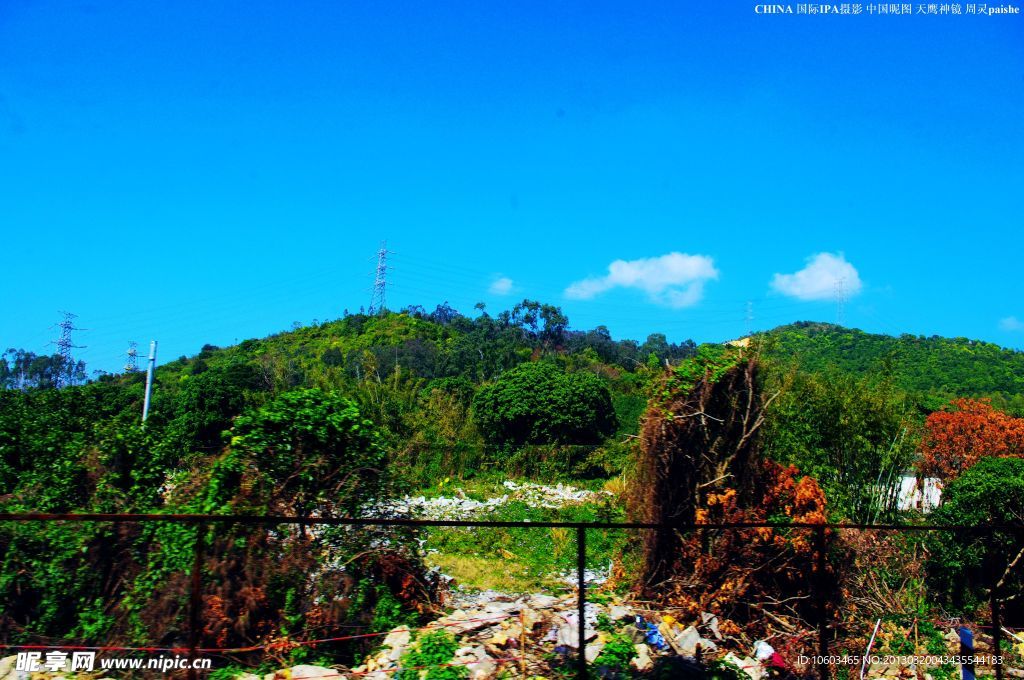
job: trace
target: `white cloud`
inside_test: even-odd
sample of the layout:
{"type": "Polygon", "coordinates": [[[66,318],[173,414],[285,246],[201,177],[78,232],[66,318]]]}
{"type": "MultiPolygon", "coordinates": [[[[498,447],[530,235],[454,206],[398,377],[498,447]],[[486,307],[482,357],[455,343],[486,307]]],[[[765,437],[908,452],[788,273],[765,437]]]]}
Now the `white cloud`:
{"type": "Polygon", "coordinates": [[[675,308],[689,307],[699,302],[703,295],[703,288],[706,281],[718,279],[719,274],[711,257],[673,252],[661,256],[628,261],[616,260],[609,265],[607,275],[602,277],[591,277],[572,283],[565,291],[566,298],[587,300],[614,288],[630,288],[643,290],[652,302],[675,308]]]}
{"type": "Polygon", "coordinates": [[[845,297],[852,297],[862,290],[862,283],[854,266],[847,261],[842,253],[818,253],[808,258],[804,268],[792,274],[775,274],[771,282],[771,288],[779,293],[807,301],[834,299],[840,290],[845,297]]]}
{"type": "Polygon", "coordinates": [[[503,296],[509,294],[513,291],[514,283],[512,279],[503,276],[499,276],[493,280],[488,289],[491,294],[503,296]]]}
{"type": "Polygon", "coordinates": [[[1019,320],[1016,316],[1009,316],[1001,319],[999,322],[999,328],[1005,331],[1016,332],[1024,330],[1024,321],[1019,320]]]}

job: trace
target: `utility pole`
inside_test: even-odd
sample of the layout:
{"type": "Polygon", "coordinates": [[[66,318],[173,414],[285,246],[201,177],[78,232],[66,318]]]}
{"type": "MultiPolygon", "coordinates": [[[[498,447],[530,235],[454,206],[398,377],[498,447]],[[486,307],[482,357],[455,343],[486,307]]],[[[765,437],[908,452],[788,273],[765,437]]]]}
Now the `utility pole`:
{"type": "Polygon", "coordinates": [[[150,349],[148,361],[146,383],[142,418],[143,424],[146,421],[150,407],[154,369],[155,365],[157,346],[157,340],[151,340],[150,349]]]}
{"type": "Polygon", "coordinates": [[[133,341],[130,341],[128,350],[126,352],[127,360],[123,370],[127,373],[134,373],[138,371],[138,357],[137,342],[133,341]]]}
{"type": "Polygon", "coordinates": [[[71,333],[76,330],[86,330],[74,326],[74,319],[78,316],[69,312],[63,312],[64,320],[57,324],[61,331],[60,337],[51,344],[57,345],[57,353],[61,358],[60,370],[55,379],[56,387],[60,388],[72,382],[74,360],[71,350],[77,348],[82,348],[86,347],[73,344],[71,333]]]}
{"type": "Polygon", "coordinates": [[[378,254],[374,285],[372,291],[370,305],[367,313],[371,316],[386,310],[386,302],[385,298],[386,286],[386,272],[389,267],[387,265],[387,256],[394,253],[386,249],[386,241],[382,241],[378,254]]]}

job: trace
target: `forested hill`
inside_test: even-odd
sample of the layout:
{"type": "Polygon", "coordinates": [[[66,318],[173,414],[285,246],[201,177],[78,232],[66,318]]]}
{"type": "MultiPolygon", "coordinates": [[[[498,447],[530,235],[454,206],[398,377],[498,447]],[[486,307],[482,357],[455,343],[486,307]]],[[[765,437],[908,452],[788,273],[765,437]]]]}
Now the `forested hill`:
{"type": "Polygon", "coordinates": [[[922,406],[939,409],[951,397],[990,397],[997,406],[1019,413],[1024,413],[1024,352],[1007,349],[994,344],[965,338],[924,337],[905,334],[897,337],[870,333],[825,323],[799,322],[765,332],[771,355],[795,357],[803,369],[818,372],[836,369],[857,374],[879,372],[890,373],[900,388],[922,396],[922,406]]]}
{"type": "MultiPolygon", "coordinates": [[[[163,375],[204,373],[205,369],[246,362],[259,364],[268,379],[300,385],[331,369],[358,380],[366,370],[384,376],[392,373],[396,366],[408,374],[427,379],[461,376],[475,382],[486,381],[525,360],[557,356],[575,365],[604,364],[633,372],[638,365],[674,363],[693,355],[697,347],[691,340],[670,344],[663,333],[651,333],[644,342],[614,339],[603,325],[591,330],[572,330],[559,308],[526,301],[497,316],[466,317],[443,305],[430,312],[417,308],[377,317],[353,315],[331,322],[302,326],[261,339],[252,339],[224,349],[206,344],[198,355],[171,362],[159,370],[163,375]]],[[[909,392],[947,397],[987,397],[1024,407],[1024,352],[986,342],[960,337],[873,334],[828,323],[800,321],[763,332],[769,355],[798,359],[801,368],[812,372],[843,371],[859,375],[890,373],[900,387],[909,392]]]]}
{"type": "MultiPolygon", "coordinates": [[[[566,369],[633,374],[642,366],[654,368],[692,356],[697,348],[691,340],[671,344],[662,333],[652,333],[645,341],[615,340],[603,325],[590,330],[574,330],[558,307],[525,300],[508,311],[493,315],[465,316],[445,304],[429,312],[418,306],[381,316],[349,315],[334,321],[294,326],[291,330],[260,339],[250,339],[231,347],[204,346],[198,354],[169,362],[158,369],[158,400],[178,392],[191,378],[210,370],[219,375],[231,374],[228,383],[251,390],[278,390],[312,386],[332,388],[394,374],[397,366],[404,377],[429,381],[459,377],[464,387],[485,383],[520,363],[544,357],[562,363],[566,369]]],[[[951,397],[989,397],[1003,409],[1024,415],[1024,353],[981,341],[957,338],[873,334],[832,324],[801,321],[760,333],[770,356],[798,361],[802,369],[818,373],[838,370],[855,375],[890,374],[900,388],[918,396],[926,411],[943,407],[951,397]]],[[[10,349],[0,359],[0,387],[8,389],[52,388],[58,372],[67,372],[73,384],[85,382],[85,365],[76,365],[62,371],[58,358],[10,349]]],[[[138,376],[106,376],[99,381],[140,385],[138,376]]]]}
{"type": "Polygon", "coordinates": [[[418,306],[376,316],[349,314],[338,320],[304,326],[296,324],[291,331],[244,341],[235,346],[223,348],[207,345],[194,357],[182,357],[159,368],[159,377],[165,380],[175,375],[195,375],[243,362],[257,367],[265,380],[279,388],[291,386],[318,386],[392,375],[397,367],[403,375],[427,380],[460,377],[475,383],[486,381],[523,362],[543,357],[565,363],[570,370],[596,364],[632,371],[643,365],[659,366],[693,356],[697,345],[691,340],[671,344],[662,333],[651,333],[644,342],[614,340],[604,325],[590,330],[572,330],[567,317],[555,306],[527,300],[494,316],[483,313],[471,318],[444,304],[429,312],[418,306]]]}

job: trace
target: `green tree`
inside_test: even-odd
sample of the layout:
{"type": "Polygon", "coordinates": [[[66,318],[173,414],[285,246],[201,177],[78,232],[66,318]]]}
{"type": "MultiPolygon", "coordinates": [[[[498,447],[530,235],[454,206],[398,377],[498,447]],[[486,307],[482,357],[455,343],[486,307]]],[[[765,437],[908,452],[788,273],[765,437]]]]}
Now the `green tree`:
{"type": "Polygon", "coordinates": [[[7,350],[0,358],[0,388],[9,389],[27,389],[31,388],[48,389],[54,388],[61,384],[66,385],[78,385],[86,382],[86,367],[83,361],[67,361],[60,354],[46,355],[38,355],[30,351],[12,348],[7,350]]]}
{"type": "Polygon", "coordinates": [[[385,479],[385,452],[373,423],[364,418],[355,403],[348,399],[316,389],[303,389],[283,393],[262,407],[238,418],[232,431],[230,448],[214,467],[208,498],[209,510],[218,509],[226,503],[306,516],[315,509],[324,515],[335,513],[354,514],[363,503],[372,502],[383,490],[385,479]]]}
{"type": "Polygon", "coordinates": [[[661,333],[651,333],[647,338],[643,344],[639,348],[641,354],[646,355],[654,354],[659,360],[667,357],[669,352],[669,344],[665,334],[661,333]]]}
{"type": "MultiPolygon", "coordinates": [[[[927,540],[930,556],[928,566],[929,576],[937,596],[955,611],[969,611],[985,601],[993,580],[1003,580],[1000,596],[1010,601],[1009,607],[1015,611],[1003,612],[1008,616],[1019,617],[1024,606],[1020,598],[1023,580],[1019,566],[1011,566],[1015,557],[1019,561],[1024,550],[1024,532],[1018,531],[939,531],[930,533],[927,540]]],[[[1024,527],[1024,459],[985,457],[953,481],[943,490],[943,504],[930,516],[933,523],[955,525],[988,524],[1024,527]]]]}
{"type": "Polygon", "coordinates": [[[192,375],[184,376],[180,388],[172,399],[173,417],[168,424],[164,445],[180,456],[193,452],[207,453],[218,450],[224,443],[221,433],[230,427],[233,418],[241,414],[252,401],[248,395],[261,387],[256,368],[248,364],[238,362],[214,369],[207,368],[197,375],[193,367],[192,375]]]}
{"type": "Polygon", "coordinates": [[[779,391],[780,395],[767,410],[765,445],[767,455],[778,462],[796,465],[801,471],[818,479],[824,489],[832,511],[850,520],[868,522],[890,516],[896,511],[897,492],[901,474],[908,469],[915,455],[917,423],[910,399],[886,377],[875,375],[860,377],[838,372],[810,373],[788,370],[777,365],[768,391],[779,391]]]}
{"type": "Polygon", "coordinates": [[[485,440],[492,444],[518,446],[526,444],[552,443],[565,444],[597,444],[616,430],[618,425],[608,388],[598,377],[589,373],[565,373],[549,362],[534,362],[520,365],[502,375],[492,384],[481,388],[474,399],[474,417],[485,440]]]}

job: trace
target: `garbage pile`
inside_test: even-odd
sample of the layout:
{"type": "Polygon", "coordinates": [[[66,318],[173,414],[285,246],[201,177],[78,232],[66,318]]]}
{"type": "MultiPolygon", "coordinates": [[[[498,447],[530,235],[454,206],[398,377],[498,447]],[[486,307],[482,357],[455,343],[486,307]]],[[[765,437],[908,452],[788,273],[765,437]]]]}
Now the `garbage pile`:
{"type": "MultiPolygon", "coordinates": [[[[386,636],[379,651],[349,671],[353,677],[385,680],[394,676],[416,639],[439,630],[455,639],[457,645],[449,665],[466,667],[468,679],[481,680],[499,677],[503,671],[514,677],[546,678],[576,667],[579,648],[579,617],[575,595],[560,597],[536,594],[517,597],[488,593],[492,600],[486,603],[460,602],[460,607],[429,624],[424,630],[395,629],[386,636]]],[[[721,659],[754,680],[766,677],[768,667],[785,663],[768,643],[761,641],[747,654],[738,654],[725,648],[730,643],[719,629],[717,617],[706,613],[699,624],[685,626],[668,615],[659,615],[621,601],[604,603],[586,602],[583,621],[586,660],[601,678],[629,678],[654,669],[657,664],[671,658],[697,662],[721,659]]]]}
{"type": "MultiPolygon", "coordinates": [[[[453,611],[416,630],[401,626],[381,635],[377,649],[354,667],[293,666],[264,674],[241,673],[234,680],[298,680],[320,678],[381,680],[444,677],[490,680],[500,678],[573,678],[579,651],[579,617],[575,595],[534,594],[518,596],[489,591],[475,594],[455,594],[453,611]],[[449,674],[435,673],[447,667],[458,669],[449,674]],[[431,655],[424,653],[428,640],[432,641],[431,655]],[[437,649],[444,649],[444,657],[437,657],[437,649]]],[[[735,626],[706,611],[695,621],[678,621],[670,613],[660,612],[598,592],[585,606],[583,621],[587,665],[596,677],[612,680],[631,678],[693,678],[706,677],[739,680],[767,680],[814,676],[813,667],[796,665],[791,644],[797,637],[807,643],[807,650],[814,646],[814,630],[796,633],[789,639],[778,637],[750,642],[735,626]]],[[[850,670],[850,677],[940,680],[958,675],[959,668],[913,668],[890,660],[885,646],[878,647],[878,661],[850,670]]],[[[15,669],[15,656],[0,659],[0,680],[90,680],[102,677],[131,677],[119,674],[29,673],[15,669]]],[[[1016,662],[1024,653],[1024,637],[1009,631],[1004,676],[1024,677],[1016,662]]],[[[950,629],[941,634],[949,654],[959,653],[961,638],[950,629]]],[[[990,650],[991,638],[979,634],[974,642],[977,652],[990,650]]],[[[874,641],[881,645],[886,635],[897,636],[895,628],[874,641]]]]}

